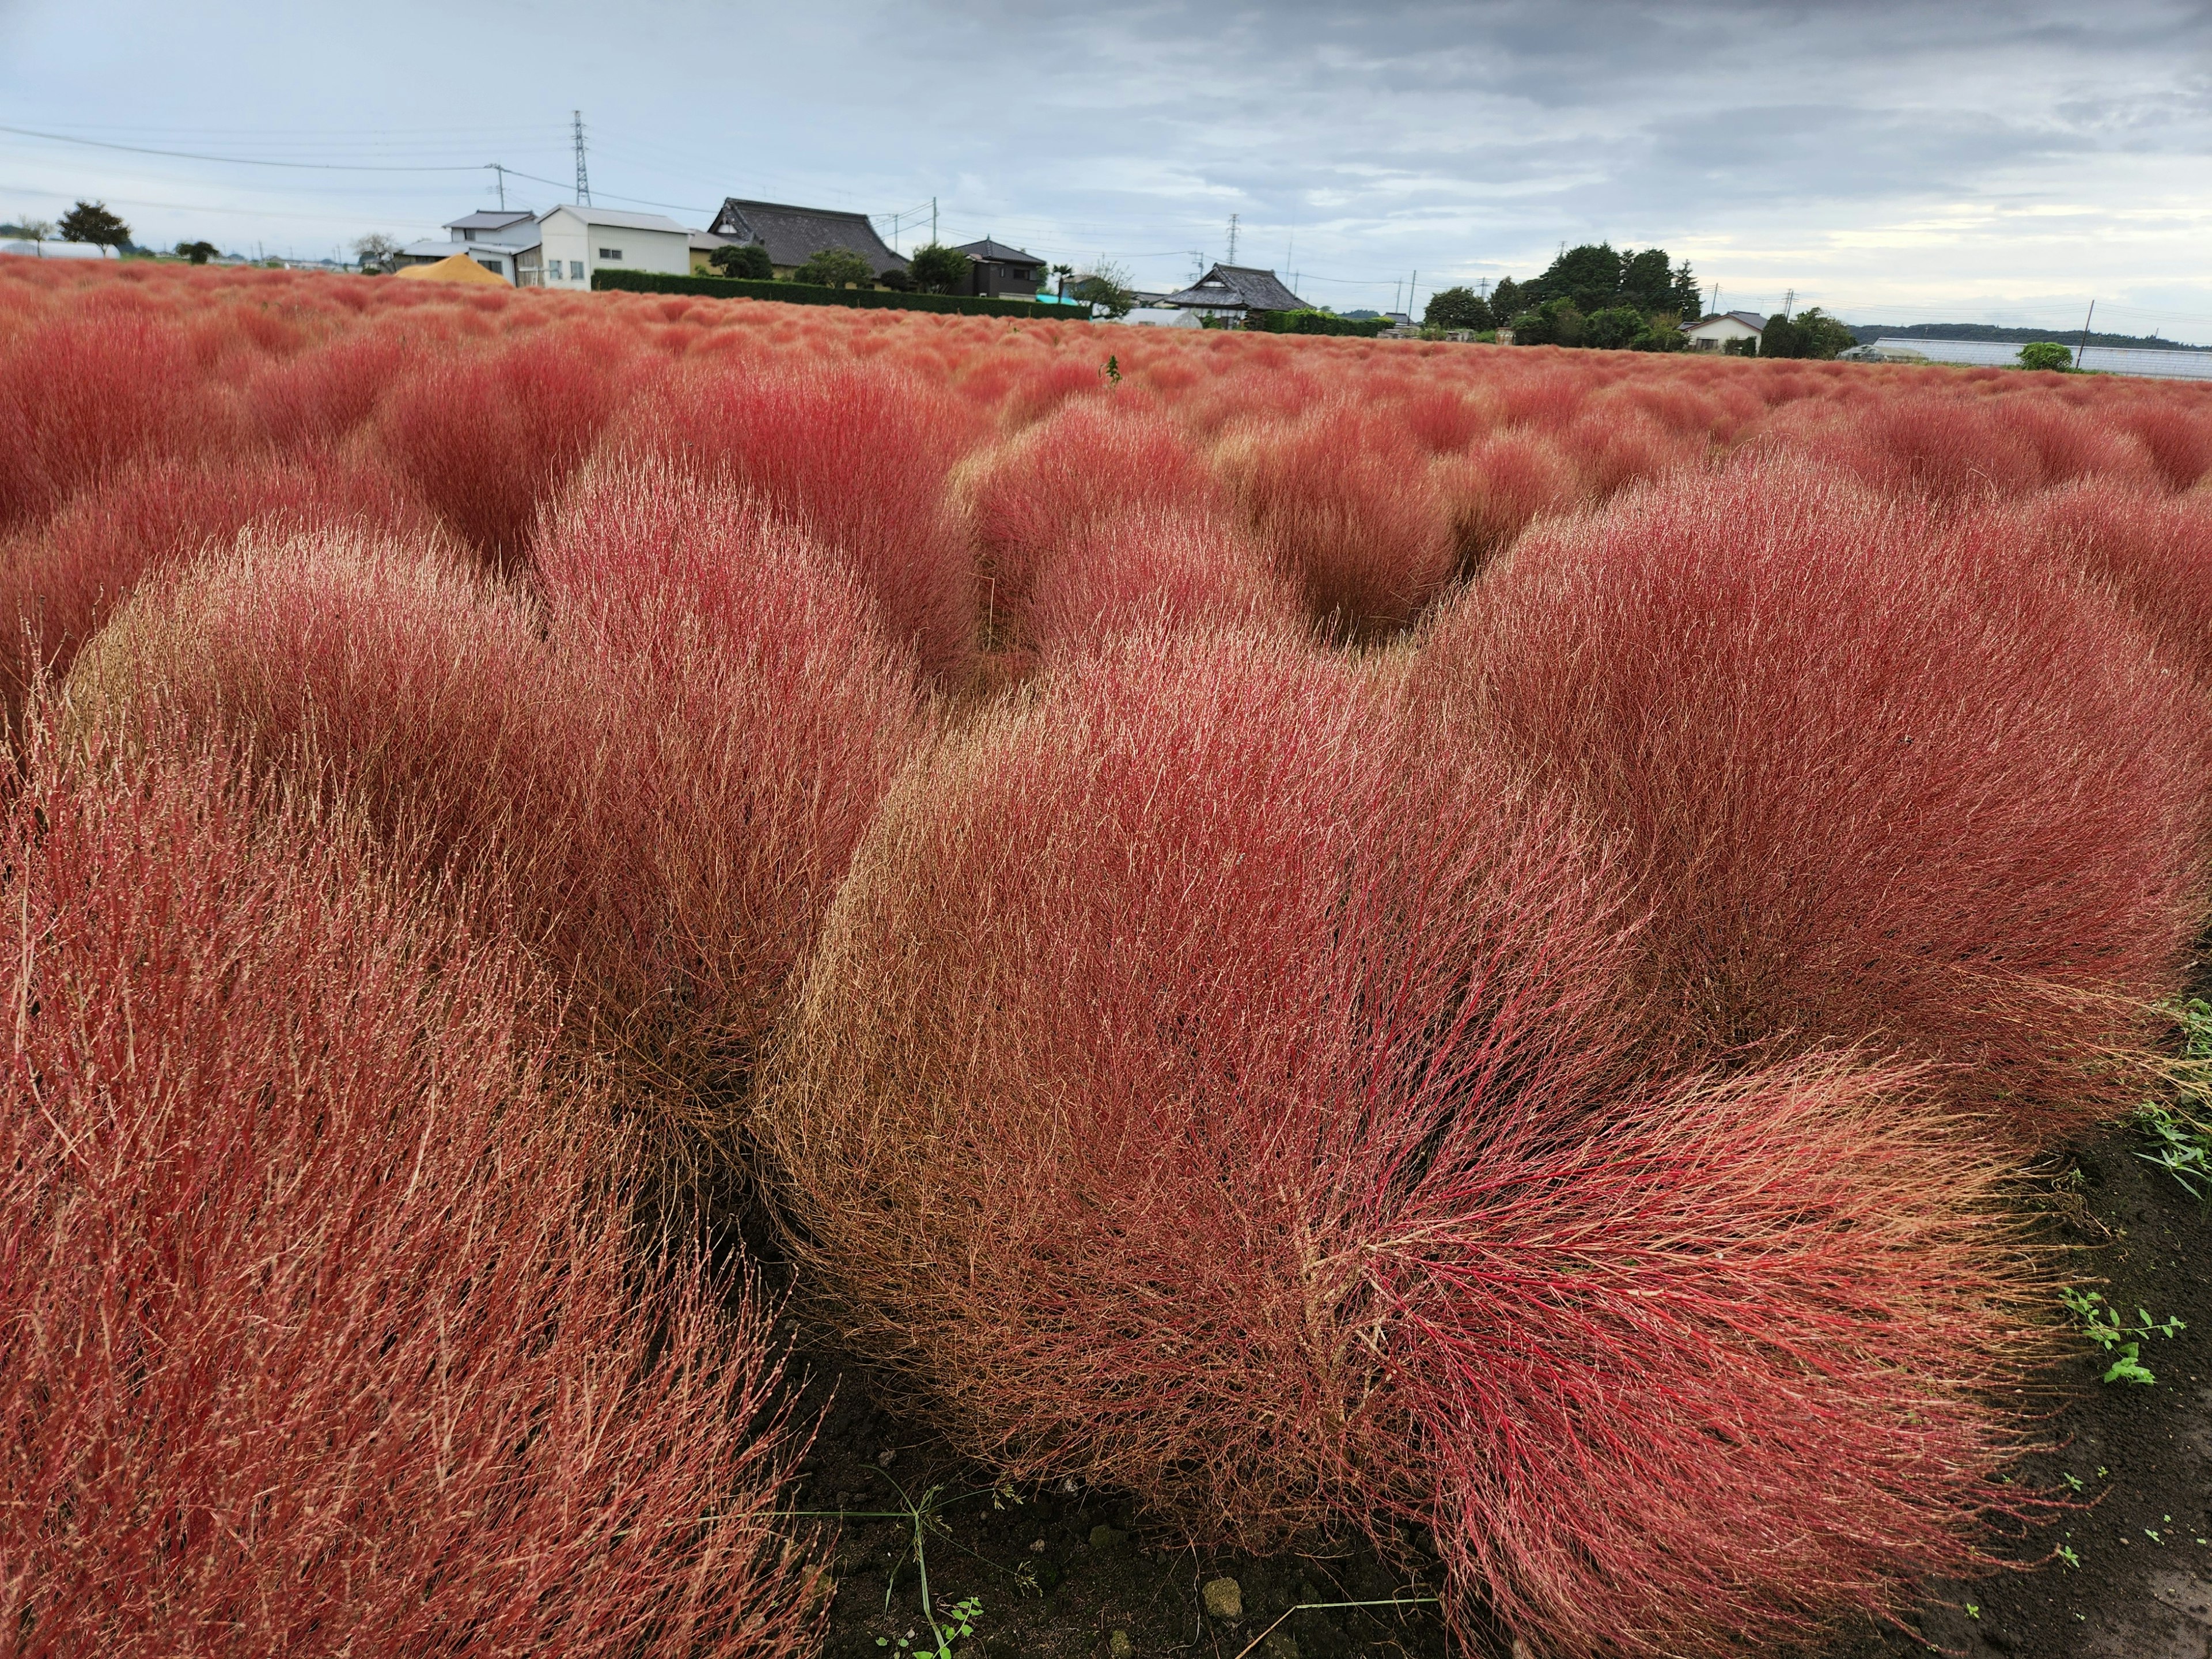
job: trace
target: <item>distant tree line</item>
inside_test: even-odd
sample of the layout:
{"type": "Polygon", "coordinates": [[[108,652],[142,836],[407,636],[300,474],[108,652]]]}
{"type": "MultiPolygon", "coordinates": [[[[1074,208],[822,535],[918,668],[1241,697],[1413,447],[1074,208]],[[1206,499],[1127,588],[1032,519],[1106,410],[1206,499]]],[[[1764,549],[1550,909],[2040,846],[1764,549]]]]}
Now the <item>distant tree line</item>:
{"type": "Polygon", "coordinates": [[[1688,261],[1675,264],[1663,248],[1619,251],[1603,242],[1565,250],[1542,274],[1522,283],[1506,276],[1486,297],[1464,286],[1443,289],[1430,299],[1423,316],[1427,325],[1483,331],[1510,327],[1516,343],[1665,351],[1683,348],[1680,324],[1699,314],[1702,294],[1688,261]]]}

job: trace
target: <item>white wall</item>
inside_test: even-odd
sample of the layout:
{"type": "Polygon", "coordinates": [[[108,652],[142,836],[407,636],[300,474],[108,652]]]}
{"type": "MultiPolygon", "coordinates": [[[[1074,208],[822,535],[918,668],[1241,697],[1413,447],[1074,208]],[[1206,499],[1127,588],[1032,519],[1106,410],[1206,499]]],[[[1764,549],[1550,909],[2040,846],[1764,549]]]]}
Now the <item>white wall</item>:
{"type": "Polygon", "coordinates": [[[1759,332],[1735,318],[1725,316],[1702,323],[1685,331],[1692,348],[1696,349],[1718,350],[1723,342],[1759,337],[1759,332]]]}
{"type": "Polygon", "coordinates": [[[690,272],[689,233],[590,223],[589,210],[565,206],[550,210],[540,222],[543,253],[548,270],[547,287],[588,289],[590,272],[599,268],[621,268],[685,276],[690,272]],[[619,250],[619,258],[601,258],[601,249],[619,250]],[[561,260],[558,281],[551,276],[551,261],[561,260]],[[574,274],[580,264],[583,274],[574,274]]]}

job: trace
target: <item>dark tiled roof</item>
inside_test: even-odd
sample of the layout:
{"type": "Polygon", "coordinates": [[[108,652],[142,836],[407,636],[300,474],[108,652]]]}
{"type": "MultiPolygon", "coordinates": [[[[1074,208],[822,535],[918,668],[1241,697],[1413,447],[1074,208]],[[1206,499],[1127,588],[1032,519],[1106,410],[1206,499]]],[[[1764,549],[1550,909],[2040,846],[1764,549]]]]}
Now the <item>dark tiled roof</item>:
{"type": "Polygon", "coordinates": [[[1176,307],[1240,307],[1253,310],[1285,311],[1307,309],[1306,303],[1297,296],[1268,270],[1216,264],[1194,285],[1167,297],[1164,303],[1176,307]]]}
{"type": "Polygon", "coordinates": [[[905,269],[908,262],[884,244],[864,214],[727,198],[709,228],[711,233],[741,241],[757,241],[765,246],[773,265],[802,266],[815,252],[840,248],[860,256],[877,273],[890,268],[905,269]]]}
{"type": "Polygon", "coordinates": [[[447,224],[448,229],[493,229],[502,228],[532,221],[536,216],[526,210],[485,210],[474,211],[447,224]]]}
{"type": "Polygon", "coordinates": [[[1040,266],[1047,263],[1039,257],[987,238],[977,241],[960,246],[955,250],[979,260],[1040,266]]]}

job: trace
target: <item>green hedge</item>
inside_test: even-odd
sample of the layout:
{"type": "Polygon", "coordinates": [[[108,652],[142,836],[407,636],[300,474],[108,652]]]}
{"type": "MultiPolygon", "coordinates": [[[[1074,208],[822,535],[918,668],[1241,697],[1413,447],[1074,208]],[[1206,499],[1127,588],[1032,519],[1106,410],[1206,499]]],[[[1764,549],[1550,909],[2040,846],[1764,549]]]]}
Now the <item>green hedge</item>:
{"type": "Polygon", "coordinates": [[[1331,313],[1310,309],[1287,312],[1255,312],[1248,314],[1244,325],[1247,331],[1281,333],[1357,336],[1376,337],[1393,325],[1387,319],[1354,319],[1342,318],[1331,313]]]}
{"type": "Polygon", "coordinates": [[[663,274],[621,269],[600,269],[592,273],[592,289],[697,295],[710,297],[756,299],[794,303],[1073,320],[1091,320],[1079,307],[971,296],[951,296],[856,289],[842,289],[793,282],[663,274]]]}

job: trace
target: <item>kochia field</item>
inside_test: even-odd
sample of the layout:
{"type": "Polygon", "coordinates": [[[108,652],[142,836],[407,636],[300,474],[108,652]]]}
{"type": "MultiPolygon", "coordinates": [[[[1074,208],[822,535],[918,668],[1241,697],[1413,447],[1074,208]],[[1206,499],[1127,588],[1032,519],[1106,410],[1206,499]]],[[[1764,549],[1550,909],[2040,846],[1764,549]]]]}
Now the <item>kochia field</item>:
{"type": "Polygon", "coordinates": [[[0,264],[0,606],[12,1096],[0,1132],[1,1624],[24,1652],[815,1653],[830,1626],[823,1534],[793,1494],[809,1435],[779,1358],[796,1332],[1014,1489],[1072,1478],[1121,1496],[1168,1537],[1261,1551],[1358,1534],[1389,1554],[1417,1531],[1455,1638],[1553,1656],[1736,1654],[1894,1613],[2064,1498],[2017,1477],[2061,1332],[2058,1262],[2028,1241],[2016,1175],[2155,1088],[2212,896],[2212,390],[2097,377],[1183,331],[636,295],[437,289],[363,277],[0,264]]]}

